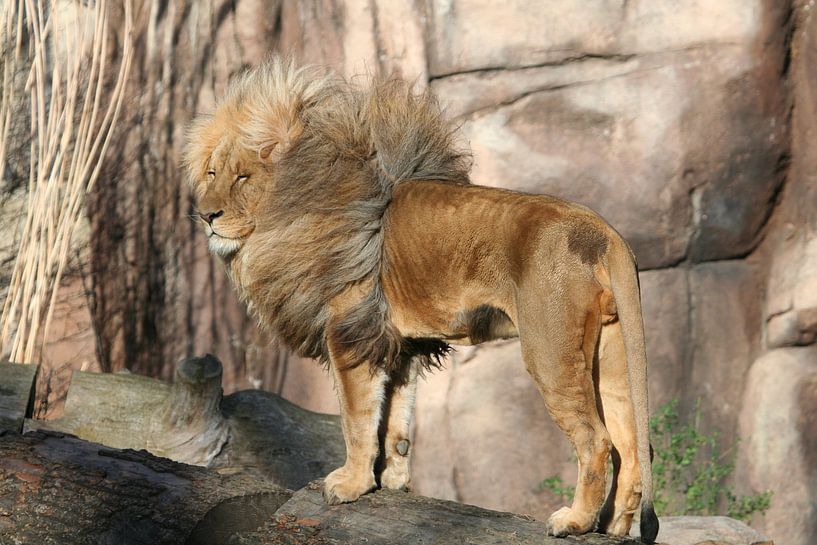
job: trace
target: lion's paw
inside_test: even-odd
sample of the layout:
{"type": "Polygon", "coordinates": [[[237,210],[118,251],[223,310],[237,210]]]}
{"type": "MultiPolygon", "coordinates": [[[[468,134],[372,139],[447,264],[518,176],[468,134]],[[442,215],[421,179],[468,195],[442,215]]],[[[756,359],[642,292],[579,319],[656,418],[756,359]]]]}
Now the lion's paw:
{"type": "Polygon", "coordinates": [[[558,537],[563,537],[569,535],[576,535],[583,534],[591,530],[595,519],[591,516],[582,514],[568,507],[563,507],[551,515],[547,523],[547,534],[558,537]]]}
{"type": "Polygon", "coordinates": [[[356,473],[349,470],[344,466],[333,471],[325,478],[324,483],[323,496],[326,502],[332,505],[355,501],[362,495],[371,490],[375,487],[375,481],[372,472],[356,473]]]}
{"type": "Polygon", "coordinates": [[[603,533],[613,536],[625,536],[629,534],[632,523],[632,515],[619,517],[616,521],[612,522],[605,527],[601,529],[603,533]]]}
{"type": "Polygon", "coordinates": [[[386,488],[398,490],[407,490],[410,479],[410,473],[406,464],[389,464],[383,471],[381,475],[381,485],[386,488]]]}

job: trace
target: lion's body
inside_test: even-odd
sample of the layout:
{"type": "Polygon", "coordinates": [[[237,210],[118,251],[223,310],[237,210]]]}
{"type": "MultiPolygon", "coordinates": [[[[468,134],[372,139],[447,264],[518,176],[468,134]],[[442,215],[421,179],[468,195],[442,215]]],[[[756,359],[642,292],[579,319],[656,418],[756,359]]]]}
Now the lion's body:
{"type": "Polygon", "coordinates": [[[573,275],[590,274],[606,249],[608,227],[591,212],[578,206],[543,195],[531,195],[484,187],[427,181],[406,183],[397,189],[386,215],[385,268],[382,282],[391,313],[391,320],[404,337],[437,338],[453,344],[477,344],[485,341],[518,336],[518,303],[524,301],[525,294],[521,292],[529,274],[546,276],[545,271],[539,269],[556,261],[576,261],[573,275]],[[570,250],[569,233],[574,235],[583,231],[600,233],[594,246],[593,239],[570,250]],[[589,255],[593,262],[582,263],[582,255],[589,255]]]}
{"type": "Polygon", "coordinates": [[[468,159],[454,144],[452,127],[443,120],[431,96],[414,96],[403,82],[391,80],[362,90],[304,73],[275,61],[236,82],[214,117],[198,121],[186,153],[193,186],[213,251],[223,259],[238,290],[260,320],[299,353],[327,360],[337,381],[348,462],[326,478],[325,495],[330,502],[352,501],[375,486],[374,463],[382,447],[386,459],[379,483],[398,489],[408,484],[409,427],[419,366],[430,365],[452,344],[474,344],[498,338],[519,337],[526,366],[539,387],[550,414],[576,446],[580,475],[573,507],[560,510],[548,521],[552,534],[584,533],[596,527],[613,534],[627,533],[643,492],[642,535],[654,539],[658,526],[652,509],[647,418],[646,363],[636,271],[628,246],[608,224],[587,208],[553,198],[475,186],[468,183],[468,159]],[[603,510],[607,463],[611,447],[614,451],[614,487],[603,510]],[[378,444],[379,421],[385,420],[384,445],[378,444]]]}

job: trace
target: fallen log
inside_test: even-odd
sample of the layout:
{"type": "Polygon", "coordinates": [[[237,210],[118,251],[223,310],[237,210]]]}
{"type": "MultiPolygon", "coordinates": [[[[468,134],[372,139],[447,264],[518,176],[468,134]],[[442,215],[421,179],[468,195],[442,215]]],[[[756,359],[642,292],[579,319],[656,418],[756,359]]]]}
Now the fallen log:
{"type": "Polygon", "coordinates": [[[222,398],[221,382],[223,371],[220,361],[210,354],[202,358],[192,358],[182,361],[175,370],[175,381],[160,407],[151,414],[149,430],[146,438],[147,450],[156,455],[195,465],[209,465],[223,449],[229,438],[229,427],[220,409],[222,398]]]}
{"type": "Polygon", "coordinates": [[[0,431],[5,430],[19,433],[22,429],[25,417],[30,414],[34,399],[33,392],[37,369],[37,365],[25,365],[0,362],[0,431]]]}
{"type": "Polygon", "coordinates": [[[26,420],[26,430],[49,430],[69,433],[86,440],[121,449],[144,449],[154,454],[180,462],[216,468],[223,473],[244,473],[269,480],[285,488],[296,489],[342,465],[345,459],[345,448],[338,416],[316,413],[303,409],[274,394],[255,390],[238,392],[221,399],[222,364],[212,356],[183,360],[177,367],[173,385],[145,377],[128,374],[103,374],[75,371],[69,388],[63,417],[52,421],[26,420]]]}
{"type": "Polygon", "coordinates": [[[99,544],[151,545],[184,543],[208,511],[227,500],[251,494],[267,498],[255,511],[244,511],[245,523],[254,528],[267,520],[292,494],[269,482],[246,475],[221,475],[214,471],[155,457],[144,451],[113,449],[58,433],[40,431],[22,435],[6,433],[0,437],[0,543],[42,545],[99,544]]]}

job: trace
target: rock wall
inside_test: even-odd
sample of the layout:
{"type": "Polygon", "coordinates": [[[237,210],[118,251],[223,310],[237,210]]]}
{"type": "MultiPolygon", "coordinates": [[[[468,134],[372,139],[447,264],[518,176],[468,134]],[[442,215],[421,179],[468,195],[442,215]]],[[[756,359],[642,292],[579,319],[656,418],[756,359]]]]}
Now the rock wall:
{"type": "MultiPolygon", "coordinates": [[[[779,543],[806,544],[817,538],[817,512],[813,504],[817,464],[813,454],[817,361],[812,347],[817,337],[817,155],[813,143],[817,134],[817,39],[813,0],[632,1],[572,0],[481,2],[474,0],[323,0],[312,2],[244,0],[158,3],[145,0],[139,5],[140,56],[127,105],[129,126],[91,203],[90,322],[98,340],[96,365],[104,369],[125,367],[166,377],[174,362],[186,355],[212,350],[224,361],[227,390],[258,384],[313,409],[335,411],[331,380],[318,368],[281,351],[247,320],[196,228],[183,217],[191,211],[178,164],[184,126],[194,112],[207,111],[232,75],[273,51],[290,52],[303,61],[327,63],[348,77],[364,71],[396,72],[434,90],[469,141],[475,157],[475,183],[554,194],[589,205],[607,218],[632,244],[640,262],[653,407],[677,396],[687,414],[700,399],[704,430],[719,430],[724,446],[742,438],[735,482],[749,490],[773,489],[772,509],[754,523],[779,543]]],[[[576,478],[569,446],[548,419],[539,396],[519,362],[518,345],[512,342],[459,351],[444,371],[431,375],[420,388],[415,429],[414,487],[418,492],[543,517],[563,501],[537,486],[544,477],[576,478]]]]}

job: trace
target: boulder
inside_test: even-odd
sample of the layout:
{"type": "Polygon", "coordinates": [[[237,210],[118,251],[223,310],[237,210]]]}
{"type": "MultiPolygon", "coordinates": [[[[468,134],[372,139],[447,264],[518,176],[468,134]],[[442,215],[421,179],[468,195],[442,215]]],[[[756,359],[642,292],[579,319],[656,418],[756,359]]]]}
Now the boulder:
{"type": "MultiPolygon", "coordinates": [[[[773,545],[772,541],[765,536],[739,521],[728,517],[718,516],[669,516],[660,518],[660,529],[657,538],[657,543],[665,543],[669,545],[773,545]]],[[[631,535],[639,535],[636,527],[631,535]]]]}
{"type": "Polygon", "coordinates": [[[817,532],[817,505],[814,501],[814,492],[817,488],[817,371],[817,348],[812,347],[775,349],[763,355],[752,366],[747,379],[740,416],[740,431],[743,441],[738,452],[736,475],[743,488],[755,492],[771,490],[773,494],[770,507],[765,516],[757,520],[757,527],[773,538],[777,543],[789,545],[811,545],[817,532]]]}
{"type": "Polygon", "coordinates": [[[817,338],[817,236],[802,231],[798,232],[792,225],[771,259],[772,263],[769,275],[766,316],[767,345],[771,348],[813,344],[817,338]]]}

